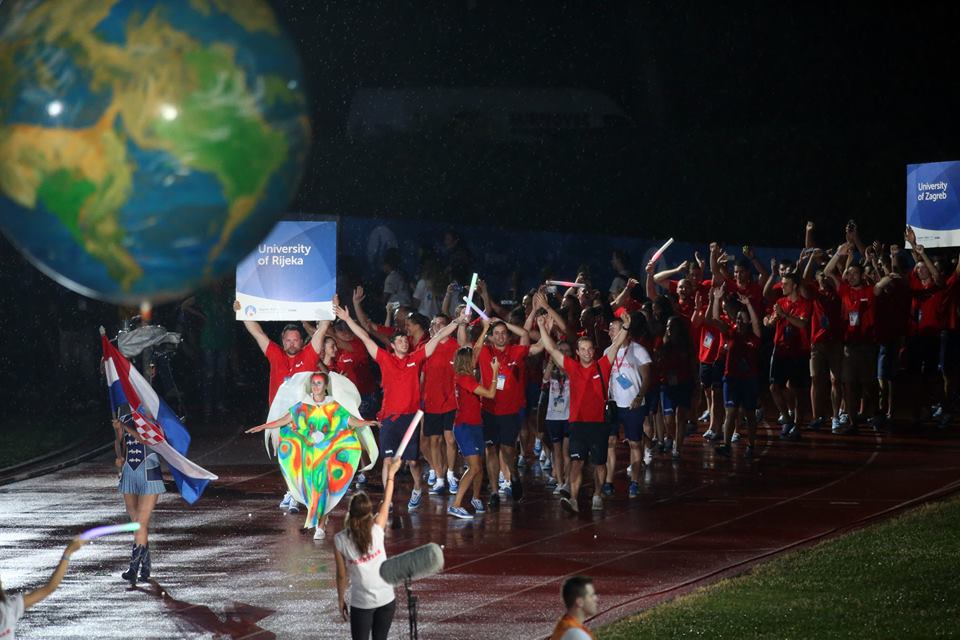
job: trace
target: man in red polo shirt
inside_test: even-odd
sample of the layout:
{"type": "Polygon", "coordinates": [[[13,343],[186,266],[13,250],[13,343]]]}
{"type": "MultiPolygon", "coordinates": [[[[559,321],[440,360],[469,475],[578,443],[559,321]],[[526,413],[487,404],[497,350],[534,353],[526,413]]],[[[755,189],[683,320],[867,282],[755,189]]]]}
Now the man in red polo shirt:
{"type": "MultiPolygon", "coordinates": [[[[267,359],[270,367],[268,390],[268,408],[269,408],[281,384],[287,379],[297,373],[315,371],[319,362],[324,336],[323,332],[315,332],[308,347],[305,346],[300,326],[293,324],[288,324],[283,327],[281,334],[281,346],[269,339],[258,321],[244,320],[244,327],[254,339],[267,359]]],[[[299,510],[297,503],[288,491],[279,506],[283,510],[294,512],[299,510]]],[[[240,301],[235,301],[233,307],[235,311],[240,309],[240,301]]]]}
{"type": "Polygon", "coordinates": [[[595,468],[595,483],[592,504],[592,510],[602,510],[603,504],[601,489],[606,476],[607,444],[609,429],[605,422],[605,406],[607,402],[610,376],[614,360],[620,348],[626,341],[630,324],[630,314],[624,314],[622,326],[605,357],[594,360],[595,346],[590,338],[582,337],[577,340],[576,361],[560,351],[547,329],[545,316],[537,317],[542,343],[557,366],[563,367],[570,381],[569,452],[570,461],[569,476],[571,498],[561,498],[562,506],[571,513],[578,513],[577,497],[582,480],[583,465],[589,458],[595,468]]]}
{"type": "MultiPolygon", "coordinates": [[[[423,369],[423,405],[424,413],[423,432],[426,439],[425,457],[436,475],[435,483],[430,489],[431,494],[439,495],[444,493],[448,483],[451,494],[456,494],[458,487],[455,474],[451,472],[455,465],[455,458],[448,459],[444,438],[453,439],[454,418],[457,408],[457,402],[454,383],[453,359],[460,345],[455,338],[449,336],[441,340],[430,357],[426,359],[423,369]]],[[[451,321],[447,315],[439,314],[431,321],[429,332],[433,337],[441,332],[451,321]]]]}
{"type": "MultiPolygon", "coordinates": [[[[423,348],[411,353],[409,339],[405,334],[398,333],[391,337],[392,354],[381,348],[370,337],[368,333],[351,318],[346,308],[335,305],[334,312],[339,319],[344,321],[365,346],[369,354],[380,366],[384,397],[378,417],[381,423],[380,447],[383,457],[382,474],[385,487],[389,469],[406,430],[421,405],[420,366],[424,360],[432,355],[440,341],[453,333],[457,328],[457,323],[451,323],[425,344],[423,348]]],[[[419,459],[419,425],[402,454],[402,459],[408,461],[414,484],[408,506],[410,510],[418,509],[422,502],[422,495],[419,459]]]]}
{"type": "Polygon", "coordinates": [[[810,353],[809,329],[811,312],[811,303],[799,295],[799,279],[796,273],[783,273],[781,281],[783,295],[774,305],[772,313],[764,319],[765,325],[774,327],[774,348],[769,367],[770,391],[783,419],[781,438],[795,440],[800,438],[799,424],[801,420],[801,410],[808,404],[810,381],[809,365],[810,353]]]}

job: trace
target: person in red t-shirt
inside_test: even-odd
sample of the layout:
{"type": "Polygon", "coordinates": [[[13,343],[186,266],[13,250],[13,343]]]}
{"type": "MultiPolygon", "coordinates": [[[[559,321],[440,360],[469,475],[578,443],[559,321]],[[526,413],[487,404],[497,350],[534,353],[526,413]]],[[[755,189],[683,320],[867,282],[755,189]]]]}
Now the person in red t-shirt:
{"type": "Polygon", "coordinates": [[[495,398],[482,400],[482,412],[486,449],[488,480],[490,484],[490,504],[495,507],[499,504],[498,481],[501,469],[500,458],[504,460],[503,474],[510,487],[506,489],[516,502],[521,499],[523,491],[516,468],[517,455],[516,446],[522,422],[521,410],[525,402],[523,371],[530,346],[529,333],[521,327],[499,320],[494,320],[490,327],[491,343],[481,347],[478,357],[482,385],[486,387],[495,379],[498,393],[495,398]],[[499,372],[494,379],[490,363],[494,357],[499,361],[499,372]],[[511,333],[519,337],[519,344],[510,344],[511,333]]]}
{"type": "Polygon", "coordinates": [[[842,394],[841,385],[842,354],[841,333],[842,328],[840,302],[831,279],[827,278],[821,268],[816,271],[816,281],[810,280],[810,274],[817,256],[806,263],[801,294],[811,300],[812,305],[810,330],[811,342],[810,370],[811,382],[812,429],[817,430],[826,424],[826,417],[830,416],[831,428],[838,428],[842,394]]]}
{"type": "MultiPolygon", "coordinates": [[[[385,486],[387,470],[396,454],[404,435],[421,404],[420,367],[424,360],[432,355],[440,341],[453,333],[457,328],[457,323],[451,323],[427,342],[422,349],[411,353],[407,336],[401,333],[395,334],[392,339],[393,353],[389,353],[379,347],[364,329],[351,318],[346,308],[335,305],[334,312],[337,317],[347,323],[352,332],[362,341],[369,354],[380,365],[384,398],[378,417],[381,423],[380,438],[380,447],[383,458],[382,473],[385,486]]],[[[419,456],[419,425],[401,456],[409,465],[414,484],[407,509],[416,509],[421,505],[422,495],[419,456]]]]}
{"type": "Polygon", "coordinates": [[[721,317],[719,304],[724,294],[723,289],[714,289],[713,294],[712,317],[715,324],[724,328],[724,373],[723,392],[725,411],[723,443],[715,449],[716,453],[727,457],[731,456],[731,445],[737,424],[742,417],[748,423],[748,445],[744,453],[745,457],[752,457],[756,441],[756,409],[759,397],[758,372],[758,353],[760,346],[761,332],[759,319],[749,296],[739,295],[738,300],[728,299],[724,302],[725,316],[735,320],[732,325],[721,317]]]}
{"type": "Polygon", "coordinates": [[[809,364],[810,352],[809,330],[811,311],[811,303],[799,295],[799,279],[796,273],[783,273],[780,284],[784,295],[774,304],[772,313],[763,320],[766,325],[774,327],[774,349],[770,362],[770,391],[779,410],[782,424],[781,438],[795,440],[800,438],[799,423],[808,401],[810,382],[809,364]]]}
{"type": "MultiPolygon", "coordinates": [[[[282,347],[269,339],[258,321],[245,320],[244,325],[248,333],[252,336],[267,359],[270,367],[268,389],[268,409],[281,384],[287,379],[296,373],[312,371],[316,370],[322,346],[323,334],[316,333],[306,348],[300,326],[292,324],[285,325],[281,332],[282,347]]],[[[281,509],[296,512],[300,509],[292,495],[288,491],[279,505],[281,509]]],[[[233,307],[235,311],[240,309],[240,301],[235,301],[233,307]]]]}
{"type": "Polygon", "coordinates": [[[454,502],[448,509],[448,514],[456,518],[469,519],[474,517],[462,506],[468,492],[472,492],[473,497],[471,503],[476,514],[483,513],[485,509],[480,497],[483,474],[481,459],[485,446],[481,413],[481,398],[492,399],[497,394],[496,381],[499,365],[495,357],[491,362],[493,378],[487,387],[483,387],[477,379],[475,350],[468,346],[459,348],[456,352],[453,367],[453,375],[457,406],[453,430],[458,445],[468,466],[467,470],[461,478],[454,502]]]}
{"type": "MultiPolygon", "coordinates": [[[[456,477],[453,472],[456,461],[455,454],[449,455],[450,447],[445,447],[444,438],[454,441],[453,428],[457,405],[454,384],[454,357],[460,345],[456,339],[448,337],[441,340],[432,354],[426,361],[423,368],[423,406],[424,414],[423,431],[426,445],[424,455],[436,476],[435,482],[429,492],[434,495],[442,495],[449,483],[449,491],[457,494],[458,488],[456,477]]],[[[441,314],[432,319],[429,330],[431,335],[435,335],[442,331],[451,321],[448,316],[441,314]]]]}
{"type": "Polygon", "coordinates": [[[944,318],[945,328],[941,335],[941,352],[940,367],[943,374],[944,396],[944,402],[934,410],[934,418],[938,420],[941,428],[947,427],[951,420],[951,412],[955,412],[958,408],[957,398],[958,378],[960,371],[960,257],[958,257],[956,267],[947,279],[942,311],[944,318]]]}
{"type": "Polygon", "coordinates": [[[907,397],[911,398],[912,412],[915,420],[919,420],[924,407],[938,404],[941,378],[940,369],[940,335],[946,324],[943,314],[944,282],[940,270],[927,254],[923,246],[916,243],[916,236],[911,227],[907,226],[904,239],[912,246],[915,266],[908,279],[912,300],[909,335],[907,346],[909,379],[913,388],[907,397]]]}
{"type": "Polygon", "coordinates": [[[570,498],[561,498],[563,507],[573,513],[578,513],[577,497],[582,480],[582,467],[588,459],[595,465],[595,479],[592,509],[602,511],[603,503],[601,491],[606,474],[608,427],[605,422],[605,412],[609,391],[609,382],[614,360],[620,348],[629,337],[630,315],[625,313],[622,326],[605,356],[598,360],[594,360],[595,346],[590,338],[582,337],[577,340],[576,360],[564,355],[558,348],[550,333],[545,316],[539,316],[537,320],[544,347],[556,364],[564,368],[570,380],[569,454],[570,458],[570,498]]]}

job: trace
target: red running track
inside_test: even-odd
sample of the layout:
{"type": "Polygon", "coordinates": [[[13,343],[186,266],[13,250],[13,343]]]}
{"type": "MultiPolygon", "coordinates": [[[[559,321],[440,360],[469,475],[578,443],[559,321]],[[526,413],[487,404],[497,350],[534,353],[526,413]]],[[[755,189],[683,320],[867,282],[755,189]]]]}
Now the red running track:
{"type": "MultiPolygon", "coordinates": [[[[904,435],[875,434],[846,437],[808,433],[797,443],[781,442],[766,428],[754,461],[744,461],[741,446],[731,459],[718,458],[698,436],[689,439],[681,462],[659,457],[645,471],[640,499],[625,497],[626,477],[618,472],[615,497],[606,500],[603,512],[592,512],[583,498],[579,517],[567,515],[544,486],[538,466],[525,472],[526,499],[466,522],[444,515],[449,498],[430,497],[420,512],[409,514],[401,501],[387,540],[389,554],[432,541],[445,547],[445,572],[414,585],[420,604],[420,633],[422,638],[544,638],[560,613],[559,587],[569,574],[592,575],[601,599],[601,611],[592,626],[634,613],[714,580],[741,572],[769,557],[862,525],[960,489],[960,439],[931,429],[904,435]]],[[[17,632],[23,638],[95,637],[108,638],[342,638],[350,633],[337,616],[332,541],[317,542],[299,532],[303,516],[283,516],[276,507],[282,492],[279,472],[266,461],[259,438],[201,442],[195,459],[222,476],[194,508],[169,495],[160,501],[151,532],[155,581],[132,588],[119,579],[130,541],[111,537],[78,552],[63,586],[52,598],[28,612],[17,632]]],[[[40,584],[51,571],[67,538],[86,527],[125,519],[108,457],[48,476],[0,487],[0,574],[7,589],[40,584]]],[[[390,637],[408,637],[405,598],[398,590],[398,611],[390,637]]],[[[340,530],[342,506],[335,513],[331,529],[340,530]]],[[[400,499],[409,495],[408,482],[400,484],[400,499]]]]}

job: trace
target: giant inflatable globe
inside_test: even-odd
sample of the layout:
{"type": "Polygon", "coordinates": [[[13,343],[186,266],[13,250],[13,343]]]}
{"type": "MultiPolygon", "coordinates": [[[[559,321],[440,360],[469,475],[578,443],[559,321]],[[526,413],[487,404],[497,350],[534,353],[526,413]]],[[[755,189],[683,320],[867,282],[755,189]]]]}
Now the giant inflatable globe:
{"type": "Polygon", "coordinates": [[[266,2],[259,0],[9,0],[0,4],[0,225],[10,240],[47,274],[80,293],[122,303],[170,299],[232,269],[267,233],[296,190],[310,138],[299,59],[266,2]]]}

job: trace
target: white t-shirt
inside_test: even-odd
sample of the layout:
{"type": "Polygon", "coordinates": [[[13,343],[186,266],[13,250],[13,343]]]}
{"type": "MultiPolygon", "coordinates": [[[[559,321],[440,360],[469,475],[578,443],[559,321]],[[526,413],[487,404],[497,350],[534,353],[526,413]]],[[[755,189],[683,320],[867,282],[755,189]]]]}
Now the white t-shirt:
{"type": "Polygon", "coordinates": [[[569,420],[570,402],[570,382],[568,377],[564,376],[560,382],[555,378],[551,378],[549,382],[549,392],[545,419],[553,421],[562,421],[569,420]]]}
{"type": "Polygon", "coordinates": [[[6,598],[0,602],[0,640],[14,640],[15,636],[15,630],[18,620],[24,615],[24,607],[23,596],[20,594],[6,594],[6,598]]]}
{"type": "Polygon", "coordinates": [[[420,301],[417,311],[430,320],[439,313],[439,306],[433,292],[432,283],[422,278],[417,282],[413,295],[413,298],[420,301]]]}
{"type": "Polygon", "coordinates": [[[409,305],[411,301],[407,286],[401,274],[396,270],[392,270],[385,278],[383,290],[387,297],[387,302],[409,305]]]}
{"type": "Polygon", "coordinates": [[[348,530],[343,530],[336,534],[334,541],[335,547],[344,558],[350,580],[349,605],[361,609],[374,609],[390,603],[395,599],[394,589],[380,577],[380,568],[386,558],[384,542],[384,531],[378,524],[372,524],[372,545],[370,553],[361,556],[356,546],[348,536],[348,530]]]}
{"type": "Polygon", "coordinates": [[[615,401],[620,408],[629,408],[639,392],[642,382],[640,366],[651,363],[650,355],[644,347],[637,343],[633,342],[620,348],[614,360],[610,375],[609,386],[610,398],[615,401]]]}

